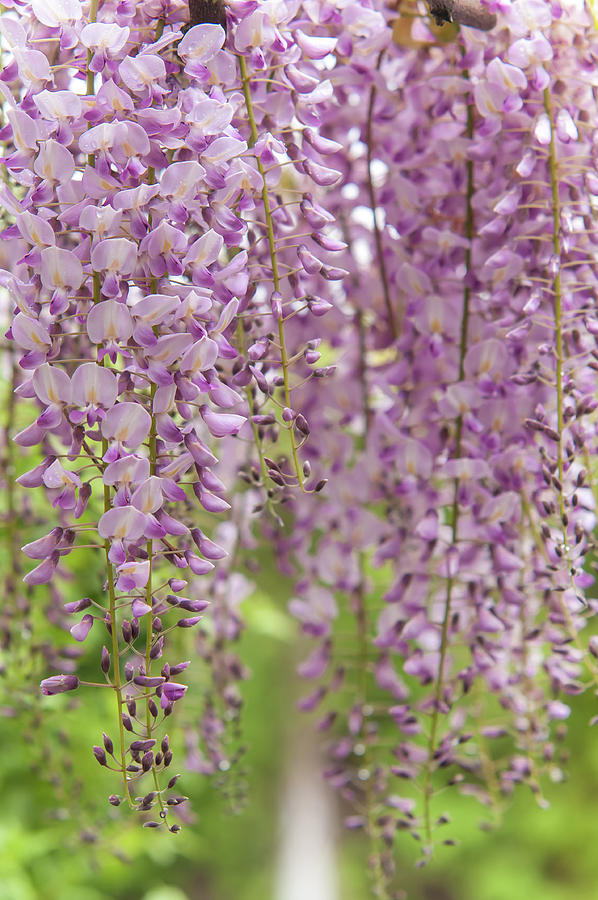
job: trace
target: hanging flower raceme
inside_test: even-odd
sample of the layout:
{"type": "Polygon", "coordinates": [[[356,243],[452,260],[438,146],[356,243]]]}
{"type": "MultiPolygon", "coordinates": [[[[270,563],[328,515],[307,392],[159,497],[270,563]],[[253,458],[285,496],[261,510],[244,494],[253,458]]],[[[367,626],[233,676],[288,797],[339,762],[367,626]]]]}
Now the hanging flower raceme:
{"type": "MultiPolygon", "coordinates": [[[[319,642],[299,671],[320,682],[299,704],[319,711],[320,730],[344,728],[331,745],[330,779],[361,811],[348,824],[363,827],[379,847],[378,889],[393,866],[386,849],[398,827],[418,834],[429,854],[434,833],[433,800],[436,787],[452,783],[488,804],[497,802],[523,780],[541,797],[540,775],[560,778],[550,727],[567,717],[568,707],[554,696],[582,690],[582,659],[593,681],[595,668],[578,634],[595,606],[584,594],[593,581],[583,566],[594,521],[590,457],[594,431],[589,415],[593,410],[592,259],[594,238],[586,187],[594,166],[589,134],[596,112],[594,100],[564,74],[580,62],[575,47],[596,45],[592,27],[569,8],[553,14],[538,8],[536,22],[515,2],[488,37],[464,29],[457,43],[438,49],[425,23],[415,22],[404,46],[405,28],[383,24],[371,52],[346,7],[334,21],[338,38],[333,104],[325,110],[325,137],[344,145],[331,164],[343,169],[344,180],[325,201],[350,249],[339,261],[349,271],[335,312],[322,321],[321,335],[338,360],[340,378],[302,388],[300,403],[318,440],[307,452],[314,475],[331,478],[318,509],[314,556],[314,512],[297,501],[293,535],[285,544],[298,569],[297,596],[290,606],[305,633],[319,642]],[[344,706],[338,689],[348,689],[354,704],[344,706]],[[345,637],[352,617],[356,640],[345,637]]],[[[291,327],[301,334],[303,323],[296,318],[291,327]]]]}
{"type": "MultiPolygon", "coordinates": [[[[78,3],[71,22],[48,21],[36,6],[2,17],[3,32],[17,60],[43,37],[61,42],[43,80],[23,66],[7,67],[4,76],[8,123],[3,138],[15,148],[4,159],[10,179],[28,183],[14,203],[18,211],[13,229],[30,248],[16,274],[6,277],[15,312],[9,335],[20,349],[25,379],[19,391],[42,407],[34,422],[15,437],[20,446],[41,445],[45,460],[21,479],[26,487],[45,487],[62,524],[24,549],[38,564],[26,577],[27,584],[47,583],[59,573],[65,557],[97,534],[106,565],[106,585],[89,601],[67,605],[69,614],[84,613],[70,629],[79,644],[98,626],[108,631],[99,666],[117,699],[119,739],[95,750],[98,761],[120,772],[123,799],[143,810],[156,806],[164,819],[169,802],[159,774],[171,764],[172,751],[158,745],[156,734],[187,688],[176,679],[188,665],[163,662],[169,631],[194,627],[200,620],[207,601],[183,596],[188,580],[214,569],[212,546],[207,535],[198,543],[187,524],[190,496],[211,515],[228,511],[212,448],[244,427],[245,417],[226,369],[238,353],[228,340],[246,284],[222,257],[222,246],[239,248],[247,225],[214,203],[215,185],[221,190],[248,148],[238,131],[227,127],[236,107],[205,79],[224,84],[235,77],[234,57],[222,50],[225,34],[220,26],[201,26],[179,43],[180,59],[175,56],[181,9],[175,5],[160,22],[141,8],[120,11],[115,25],[108,5],[101,6],[97,22],[85,23],[78,3]],[[212,109],[213,128],[203,128],[201,146],[192,146],[202,103],[212,109]],[[155,789],[142,798],[134,798],[135,781],[151,771],[155,789]],[[75,91],[73,77],[87,85],[84,97],[75,91]],[[188,70],[191,55],[203,67],[197,72],[188,70]],[[24,165],[31,165],[32,179],[24,178],[24,165]],[[68,23],[69,46],[61,43],[68,23]]],[[[43,680],[42,692],[52,694],[78,689],[78,677],[65,673],[43,680]]]]}

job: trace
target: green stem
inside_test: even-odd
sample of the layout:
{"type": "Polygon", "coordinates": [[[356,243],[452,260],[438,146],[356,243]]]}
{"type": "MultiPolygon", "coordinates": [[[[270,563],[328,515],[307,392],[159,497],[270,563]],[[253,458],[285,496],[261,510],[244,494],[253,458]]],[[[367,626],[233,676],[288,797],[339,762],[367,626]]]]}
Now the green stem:
{"type": "MultiPolygon", "coordinates": [[[[555,130],[550,89],[546,88],[543,93],[543,105],[550,122],[549,164],[552,204],[553,231],[552,242],[557,269],[552,282],[554,300],[554,319],[556,354],[556,369],[555,374],[556,388],[558,441],[557,446],[557,468],[560,487],[558,494],[562,548],[573,591],[575,592],[575,586],[571,573],[573,566],[570,557],[567,532],[565,499],[563,487],[564,479],[563,439],[564,429],[564,396],[563,373],[564,351],[561,269],[560,263],[562,250],[560,235],[560,222],[561,212],[555,130]]],[[[565,619],[570,638],[583,655],[585,664],[595,684],[598,684],[598,670],[589,657],[581,641],[570,611],[560,591],[559,593],[561,610],[565,619]]]]}
{"type": "MultiPolygon", "coordinates": [[[[120,661],[117,631],[117,618],[116,609],[117,605],[113,567],[109,557],[110,542],[108,538],[104,542],[104,548],[108,583],[110,623],[112,644],[113,686],[115,691],[117,706],[117,713],[119,732],[119,747],[120,769],[125,797],[132,808],[133,802],[130,793],[126,770],[124,725],[122,719],[122,708],[124,703],[120,669],[120,661]]],[[[104,484],[104,512],[111,510],[110,487],[104,484]]],[[[102,439],[102,450],[104,455],[108,448],[108,440],[102,439]]]]}
{"type": "MultiPolygon", "coordinates": [[[[112,684],[116,697],[119,734],[119,745],[120,769],[125,797],[131,808],[133,803],[130,793],[126,769],[124,728],[122,718],[122,708],[124,703],[120,667],[120,659],[117,632],[117,602],[113,567],[109,557],[110,542],[107,538],[103,543],[104,548],[108,585],[113,674],[112,684]]],[[[94,95],[94,74],[90,69],[92,52],[88,49],[87,58],[87,68],[86,89],[89,96],[94,95]]],[[[93,272],[92,277],[94,302],[99,302],[101,298],[101,285],[99,273],[93,272]]],[[[103,492],[104,513],[108,512],[112,508],[111,504],[110,489],[109,485],[104,485],[103,492]]],[[[98,0],[91,0],[89,22],[93,23],[97,20],[98,0]]],[[[108,451],[108,440],[102,439],[102,457],[108,451]]],[[[93,153],[88,155],[88,163],[91,167],[95,167],[95,159],[93,153]]],[[[106,366],[106,357],[101,364],[106,366]]],[[[102,463],[102,472],[105,467],[102,463]]]]}
{"type": "MultiPolygon", "coordinates": [[[[272,270],[272,279],[275,292],[280,292],[280,279],[276,249],[272,212],[266,178],[266,172],[261,160],[257,157],[257,166],[263,181],[262,194],[268,243],[272,270]]],[[[258,132],[251,97],[249,78],[246,62],[244,56],[238,56],[242,82],[242,88],[249,122],[251,139],[248,146],[253,147],[258,139],[258,132]]],[[[277,319],[278,336],[281,355],[281,366],[283,374],[285,403],[287,407],[291,408],[291,390],[289,376],[289,362],[284,333],[284,320],[281,314],[277,319]]],[[[298,449],[292,424],[289,432],[296,477],[302,490],[305,491],[303,475],[298,455],[298,449]]]]}
{"type": "MultiPolygon", "coordinates": [[[[557,461],[559,482],[563,484],[563,431],[564,427],[563,408],[563,361],[564,357],[563,346],[562,297],[560,264],[561,254],[560,227],[560,207],[555,138],[550,91],[547,87],[543,94],[544,107],[551,124],[551,136],[549,148],[549,163],[552,199],[553,229],[552,243],[557,264],[557,269],[553,282],[556,353],[557,430],[559,437],[557,448],[557,461]]],[[[563,493],[561,489],[559,493],[559,508],[562,520],[565,510],[563,493]]],[[[566,535],[563,542],[566,546],[566,535]]]]}
{"type": "MultiPolygon", "coordinates": [[[[388,880],[385,875],[380,852],[380,836],[378,827],[376,823],[375,800],[372,781],[371,762],[367,735],[364,731],[364,746],[365,750],[361,758],[362,766],[366,771],[367,775],[364,784],[366,812],[366,827],[371,849],[372,870],[371,875],[374,895],[381,900],[389,900],[388,885],[388,880]]],[[[357,634],[359,650],[359,664],[358,668],[359,682],[359,700],[363,710],[367,703],[368,651],[368,622],[364,586],[365,579],[363,574],[364,562],[364,554],[360,553],[359,560],[361,577],[356,592],[356,612],[357,634]]]]}
{"type": "MultiPolygon", "coordinates": [[[[373,178],[372,166],[373,160],[373,113],[377,91],[374,83],[370,89],[366,127],[367,169],[367,181],[370,205],[371,209],[378,266],[382,283],[383,294],[389,325],[393,340],[396,340],[400,332],[400,321],[397,325],[391,300],[389,282],[384,255],[381,232],[377,221],[376,210],[377,206],[373,178]]],[[[378,72],[385,51],[379,53],[376,68],[378,72]]],[[[399,309],[399,320],[402,320],[402,311],[399,309]]]]}
{"type": "MultiPolygon", "coordinates": [[[[428,758],[426,766],[424,782],[424,825],[427,844],[430,848],[432,837],[431,812],[431,798],[433,793],[432,774],[440,716],[440,708],[444,683],[443,678],[449,642],[449,627],[452,609],[452,602],[454,583],[454,578],[448,575],[447,580],[438,669],[434,696],[435,700],[428,743],[428,758]]],[[[466,194],[466,208],[464,230],[468,243],[465,253],[466,277],[464,287],[460,336],[458,382],[464,381],[464,364],[467,348],[470,311],[471,290],[466,276],[471,271],[471,246],[474,234],[473,203],[474,187],[474,172],[473,161],[469,159],[466,164],[467,179],[466,194]]],[[[458,540],[459,511],[458,496],[459,481],[455,478],[451,516],[451,546],[456,547],[458,540]]],[[[454,459],[461,459],[462,452],[463,417],[459,415],[456,422],[455,447],[454,459]]],[[[473,106],[469,102],[467,110],[467,138],[472,139],[474,130],[474,121],[473,106]]]]}

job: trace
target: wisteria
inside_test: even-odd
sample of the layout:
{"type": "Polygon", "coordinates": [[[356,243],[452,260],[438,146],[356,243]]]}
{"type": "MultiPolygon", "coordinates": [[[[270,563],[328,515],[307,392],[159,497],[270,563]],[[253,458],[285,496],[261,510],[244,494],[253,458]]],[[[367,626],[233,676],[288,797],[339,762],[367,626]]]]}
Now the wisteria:
{"type": "MultiPolygon", "coordinates": [[[[341,792],[348,826],[367,833],[375,893],[393,896],[395,836],[408,831],[421,845],[423,863],[448,834],[447,786],[499,810],[518,783],[526,783],[542,805],[542,783],[563,778],[558,748],[573,695],[598,687],[598,643],[592,635],[596,425],[596,126],[598,33],[590,10],[577,0],[463,0],[429,4],[375,0],[230,0],[226,3],[5,0],[0,18],[4,225],[1,281],[9,311],[10,409],[23,407],[26,424],[12,436],[33,462],[17,486],[46,497],[47,526],[21,542],[32,567],[16,585],[23,562],[15,544],[3,622],[24,615],[39,585],[52,586],[47,612],[71,637],[71,653],[49,652],[41,694],[112,692],[115,716],[92,749],[99,764],[111,770],[110,803],[138,809],[145,825],[180,830],[178,789],[171,765],[177,748],[191,770],[223,773],[242,756],[242,681],[249,675],[236,649],[261,545],[274,550],[281,575],[294,587],[289,610],[312,647],[298,674],[310,684],[298,706],[311,716],[328,752],[325,777],[341,792]],[[103,569],[94,594],[65,604],[53,582],[67,576],[71,554],[93,554],[103,569]],[[189,702],[186,675],[197,666],[210,670],[183,748],[170,747],[166,720],[189,702]],[[78,646],[100,631],[103,643],[93,686],[77,669],[78,646]]],[[[3,475],[15,516],[10,463],[3,475]]]]}

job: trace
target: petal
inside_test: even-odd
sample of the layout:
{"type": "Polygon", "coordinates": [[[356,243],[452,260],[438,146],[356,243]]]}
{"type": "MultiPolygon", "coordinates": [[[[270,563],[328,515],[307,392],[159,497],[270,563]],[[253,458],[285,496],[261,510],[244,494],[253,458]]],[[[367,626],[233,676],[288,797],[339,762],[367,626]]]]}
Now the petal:
{"type": "Polygon", "coordinates": [[[104,513],[98,523],[98,531],[102,538],[116,538],[120,540],[137,540],[145,534],[146,516],[133,506],[113,508],[104,513]]]}
{"type": "Polygon", "coordinates": [[[121,402],[114,405],[107,413],[102,423],[102,435],[108,439],[113,439],[130,447],[135,447],[142,443],[149,433],[151,426],[151,416],[140,404],[133,402],[121,402]]]}

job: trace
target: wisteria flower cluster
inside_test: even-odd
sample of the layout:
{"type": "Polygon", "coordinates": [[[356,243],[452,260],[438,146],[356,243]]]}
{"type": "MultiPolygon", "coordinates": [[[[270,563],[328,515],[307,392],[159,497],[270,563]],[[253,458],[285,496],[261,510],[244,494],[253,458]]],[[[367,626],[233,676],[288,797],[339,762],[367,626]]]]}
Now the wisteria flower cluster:
{"type": "MultiPolygon", "coordinates": [[[[65,569],[65,557],[91,544],[104,560],[105,580],[95,595],[66,605],[73,640],[83,643],[93,628],[106,635],[98,665],[118,707],[116,731],[93,750],[99,763],[119,772],[120,788],[110,799],[165,816],[182,801],[167,774],[173,756],[163,724],[184,695],[187,660],[165,660],[176,633],[198,626],[196,654],[211,662],[220,703],[237,715],[244,666],[229,647],[243,628],[238,604],[249,588],[235,548],[254,548],[257,520],[296,589],[291,611],[314,646],[299,673],[316,684],[300,703],[330,738],[327,776],[353,808],[346,822],[370,835],[375,888],[384,897],[393,878],[392,845],[398,830],[421,839],[425,861],[446,818],[435,811],[435,791],[450,784],[495,806],[523,781],[542,799],[541,777],[562,778],[557,745],[572,696],[598,683],[598,645],[589,625],[596,608],[588,559],[595,526],[596,348],[596,26],[582,2],[531,0],[431,5],[363,0],[233,0],[217,3],[12,0],[0,20],[8,61],[1,78],[5,183],[1,188],[15,260],[5,260],[2,281],[13,311],[8,335],[19,355],[18,399],[28,400],[36,418],[13,438],[19,447],[36,448],[40,461],[18,482],[46,493],[55,517],[48,532],[22,549],[36,564],[23,580],[31,586],[50,582],[65,569]],[[137,797],[137,781],[148,773],[152,789],[137,797]]],[[[224,714],[210,702],[187,747],[191,765],[210,772],[222,765],[224,714]]],[[[69,666],[41,682],[45,695],[77,690],[80,676],[69,666]]]]}
{"type": "MultiPolygon", "coordinates": [[[[245,52],[251,47],[239,28],[239,49],[224,50],[225,32],[219,23],[203,23],[182,36],[185,8],[84,6],[75,1],[56,10],[43,2],[2,17],[2,33],[14,60],[4,69],[2,85],[7,121],[2,137],[12,148],[4,160],[10,183],[3,197],[15,221],[3,234],[19,241],[20,259],[3,280],[15,309],[8,336],[20,348],[23,377],[16,393],[42,407],[34,421],[14,437],[20,447],[40,447],[44,459],[18,481],[25,488],[45,488],[59,523],[23,550],[37,564],[23,579],[30,586],[52,581],[67,555],[91,543],[105,556],[106,580],[103,593],[67,604],[66,613],[79,617],[70,629],[74,641],[83,642],[95,624],[108,632],[99,665],[117,700],[118,741],[106,735],[94,751],[99,762],[121,772],[122,793],[111,798],[117,805],[123,798],[145,810],[157,805],[163,818],[178,797],[165,800],[157,778],[173,759],[166,737],[159,743],[156,731],[188,688],[178,680],[190,662],[163,662],[168,632],[196,626],[208,604],[205,591],[188,581],[209,573],[226,552],[196,525],[194,502],[213,516],[229,510],[224,483],[216,472],[215,443],[246,428],[260,448],[266,426],[276,427],[276,409],[290,410],[281,422],[295,454],[308,429],[296,413],[277,401],[272,412],[258,412],[254,386],[271,393],[267,380],[278,366],[288,396],[288,363],[283,331],[284,275],[276,272],[277,212],[270,199],[284,173],[284,147],[273,135],[258,135],[245,52]],[[155,789],[133,800],[132,788],[138,777],[151,770],[155,789]],[[271,338],[259,326],[258,312],[278,329],[278,364],[271,338]],[[267,220],[258,237],[257,212],[267,220]]],[[[67,672],[44,679],[41,692],[49,695],[77,689],[78,674],[67,672]]],[[[300,68],[303,51],[276,30],[271,38],[300,68]]],[[[315,152],[310,161],[319,182],[330,177],[315,152]]],[[[293,280],[294,296],[303,289],[300,276],[293,280]]]]}

